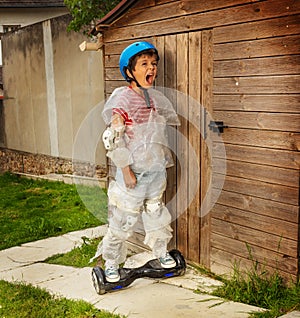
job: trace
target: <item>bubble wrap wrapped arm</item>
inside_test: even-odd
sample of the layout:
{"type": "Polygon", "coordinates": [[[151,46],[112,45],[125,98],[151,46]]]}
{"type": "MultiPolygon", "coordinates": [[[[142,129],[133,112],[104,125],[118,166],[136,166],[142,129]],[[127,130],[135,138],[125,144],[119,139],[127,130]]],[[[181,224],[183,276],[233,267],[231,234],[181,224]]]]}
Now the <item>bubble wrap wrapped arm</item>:
{"type": "Polygon", "coordinates": [[[112,120],[113,114],[113,109],[122,102],[126,97],[127,96],[123,93],[126,91],[126,87],[119,87],[114,90],[112,94],[107,101],[104,106],[104,110],[103,108],[102,115],[103,119],[106,124],[106,125],[110,125],[112,120]]]}
{"type": "Polygon", "coordinates": [[[123,168],[132,164],[133,162],[131,157],[130,152],[126,147],[117,147],[117,148],[111,151],[108,151],[107,156],[108,157],[112,160],[115,165],[120,168],[123,168]]]}
{"type": "MultiPolygon", "coordinates": [[[[123,168],[132,164],[133,163],[132,158],[130,154],[130,151],[126,148],[126,144],[124,140],[124,134],[122,134],[119,139],[115,142],[115,148],[107,152],[107,157],[109,157],[117,167],[122,168],[123,168]]],[[[116,130],[120,132],[124,132],[125,128],[124,122],[121,116],[117,114],[114,114],[112,118],[111,128],[116,130]]]]}
{"type": "MultiPolygon", "coordinates": [[[[148,92],[151,99],[152,99],[159,114],[165,118],[167,125],[174,126],[180,126],[180,122],[171,102],[162,92],[160,92],[159,87],[156,89],[152,88],[148,89],[148,92]]],[[[168,95],[169,95],[175,99],[177,91],[164,88],[164,90],[167,90],[168,95]]]]}

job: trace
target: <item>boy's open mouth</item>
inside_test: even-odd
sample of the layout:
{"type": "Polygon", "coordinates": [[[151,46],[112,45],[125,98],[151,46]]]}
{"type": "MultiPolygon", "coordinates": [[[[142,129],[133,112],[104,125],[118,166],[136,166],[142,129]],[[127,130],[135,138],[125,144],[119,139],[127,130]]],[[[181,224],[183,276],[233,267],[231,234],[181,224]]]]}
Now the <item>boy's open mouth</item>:
{"type": "Polygon", "coordinates": [[[152,85],[154,81],[154,76],[151,74],[147,75],[146,76],[146,82],[150,85],[152,85]]]}

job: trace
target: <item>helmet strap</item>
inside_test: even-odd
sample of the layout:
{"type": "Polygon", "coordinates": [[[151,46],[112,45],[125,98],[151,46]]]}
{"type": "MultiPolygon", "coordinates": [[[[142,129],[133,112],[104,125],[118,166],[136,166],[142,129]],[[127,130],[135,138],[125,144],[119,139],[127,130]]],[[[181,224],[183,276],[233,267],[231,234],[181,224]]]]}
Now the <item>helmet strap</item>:
{"type": "Polygon", "coordinates": [[[148,91],[146,88],[142,87],[136,79],[132,72],[128,69],[130,73],[133,76],[131,77],[128,76],[129,79],[134,81],[137,85],[137,87],[141,89],[143,92],[145,99],[147,107],[147,108],[151,108],[150,99],[148,91]]]}
{"type": "Polygon", "coordinates": [[[140,86],[139,88],[143,91],[147,107],[147,108],[151,108],[150,99],[148,91],[146,88],[140,86]]]}

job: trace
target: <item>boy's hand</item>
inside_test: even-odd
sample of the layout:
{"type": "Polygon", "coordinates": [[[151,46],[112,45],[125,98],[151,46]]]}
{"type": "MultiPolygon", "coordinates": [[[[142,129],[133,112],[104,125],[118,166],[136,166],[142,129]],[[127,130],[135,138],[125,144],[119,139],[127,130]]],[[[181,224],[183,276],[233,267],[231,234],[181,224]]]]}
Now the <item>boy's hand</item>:
{"type": "Polygon", "coordinates": [[[125,166],[127,167],[122,168],[123,177],[126,187],[130,189],[134,189],[137,183],[137,181],[135,175],[131,169],[130,166],[125,166]]]}

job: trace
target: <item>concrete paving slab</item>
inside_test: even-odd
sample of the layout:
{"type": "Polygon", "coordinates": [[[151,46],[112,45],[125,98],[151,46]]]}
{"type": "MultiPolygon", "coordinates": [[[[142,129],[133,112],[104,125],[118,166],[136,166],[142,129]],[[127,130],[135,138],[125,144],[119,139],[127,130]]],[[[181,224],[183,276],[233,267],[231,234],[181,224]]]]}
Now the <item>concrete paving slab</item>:
{"type": "Polygon", "coordinates": [[[21,282],[45,289],[53,294],[71,299],[81,299],[92,303],[97,302],[97,294],[93,286],[91,275],[91,268],[77,268],[52,264],[41,263],[37,263],[28,266],[19,268],[9,271],[0,273],[0,279],[2,279],[11,282],[21,282]]]}
{"type": "Polygon", "coordinates": [[[259,310],[258,308],[242,304],[234,304],[225,302],[221,299],[207,295],[201,294],[196,294],[191,290],[189,290],[175,286],[166,284],[161,284],[157,282],[146,286],[140,286],[137,279],[135,288],[129,287],[121,291],[99,295],[99,301],[94,304],[97,308],[106,310],[125,315],[128,317],[157,318],[163,318],[170,317],[175,318],[179,317],[192,318],[208,318],[220,317],[233,318],[245,318],[249,316],[249,312],[259,310]]]}
{"type": "Polygon", "coordinates": [[[136,268],[141,266],[152,259],[153,259],[153,257],[152,253],[148,251],[143,251],[145,252],[138,253],[131,256],[127,258],[124,264],[124,267],[131,268],[136,268]]]}
{"type": "Polygon", "coordinates": [[[0,251],[0,272],[9,270],[13,268],[24,266],[25,266],[31,263],[30,260],[25,260],[18,262],[15,258],[24,250],[20,247],[13,247],[8,249],[0,251]]]}
{"type": "Polygon", "coordinates": [[[45,259],[53,255],[58,254],[62,254],[66,253],[71,250],[75,247],[82,245],[82,239],[72,240],[68,236],[62,235],[63,236],[53,237],[33,242],[22,244],[21,247],[27,250],[28,255],[32,257],[36,261],[40,261],[45,259]]]}
{"type": "Polygon", "coordinates": [[[53,237],[23,244],[20,246],[13,247],[5,250],[0,251],[0,272],[5,271],[16,268],[43,261],[49,257],[58,254],[62,254],[66,253],[70,251],[77,246],[81,246],[83,242],[82,237],[87,237],[92,239],[98,237],[103,236],[107,230],[107,226],[103,225],[89,229],[71,232],[57,237],[53,237]]]}
{"type": "Polygon", "coordinates": [[[62,296],[71,299],[83,300],[88,302],[93,303],[97,302],[98,295],[95,290],[93,286],[91,272],[91,268],[74,268],[67,266],[52,265],[44,268],[50,271],[56,271],[55,278],[38,283],[37,286],[44,288],[53,294],[62,296]],[[63,271],[63,275],[59,274],[63,271]]]}
{"type": "MultiPolygon", "coordinates": [[[[93,304],[98,303],[100,298],[108,295],[101,296],[97,294],[95,290],[93,285],[91,273],[92,269],[90,268],[84,268],[73,271],[67,268],[66,267],[65,272],[63,277],[56,276],[58,278],[47,281],[38,284],[39,287],[45,288],[53,294],[61,295],[70,299],[79,299],[84,300],[93,304]]],[[[147,280],[141,280],[136,284],[132,284],[132,288],[134,288],[141,285],[146,286],[154,283],[153,281],[147,280]]],[[[114,303],[110,303],[110,311],[112,312],[114,309],[114,303]]]]}
{"type": "Polygon", "coordinates": [[[91,239],[96,239],[94,238],[102,237],[106,234],[107,230],[107,225],[102,225],[100,226],[91,228],[83,230],[71,232],[63,235],[65,237],[76,242],[78,242],[78,241],[82,243],[82,237],[87,237],[91,239]]]}
{"type": "Polygon", "coordinates": [[[300,318],[300,311],[295,311],[291,312],[280,317],[281,318],[300,318]]]}
{"type": "Polygon", "coordinates": [[[78,269],[71,267],[62,266],[50,264],[42,263],[36,263],[31,265],[14,269],[9,271],[3,272],[0,273],[0,278],[8,281],[15,282],[26,282],[34,285],[38,285],[42,283],[58,279],[66,276],[71,277],[78,269]]]}
{"type": "Polygon", "coordinates": [[[91,275],[91,268],[84,268],[80,269],[72,267],[41,263],[37,263],[27,266],[1,273],[0,278],[6,280],[23,282],[44,288],[53,294],[62,296],[72,299],[81,299],[89,302],[95,305],[98,309],[103,309],[131,317],[153,318],[182,317],[190,318],[199,317],[211,317],[242,318],[250,316],[248,312],[261,310],[255,307],[242,304],[228,303],[219,298],[201,294],[196,294],[191,290],[176,286],[171,283],[171,279],[166,279],[163,284],[158,281],[149,279],[138,279],[131,285],[127,288],[119,291],[102,295],[98,295],[93,287],[91,275]]]}
{"type": "MultiPolygon", "coordinates": [[[[185,276],[170,278],[164,280],[138,279],[128,287],[116,292],[98,295],[93,286],[90,267],[80,269],[68,266],[40,263],[49,256],[71,250],[76,245],[82,243],[82,236],[93,237],[101,236],[107,231],[106,226],[87,230],[69,233],[62,236],[25,244],[21,246],[8,249],[0,252],[0,278],[9,281],[20,281],[44,288],[55,295],[60,295],[72,299],[80,299],[90,302],[98,308],[125,315],[131,318],[137,317],[144,318],[166,318],[170,317],[174,318],[181,317],[188,318],[203,317],[216,318],[214,317],[240,318],[249,317],[250,312],[263,310],[256,307],[238,303],[226,302],[219,298],[210,296],[206,294],[194,293],[195,288],[204,291],[221,283],[196,272],[193,268],[188,267],[185,276]]],[[[152,253],[144,252],[130,257],[127,264],[135,267],[143,265],[147,260],[152,259],[152,253]]],[[[292,313],[285,318],[300,318],[296,313],[292,313]]]]}
{"type": "Polygon", "coordinates": [[[45,175],[34,175],[26,173],[16,173],[19,175],[26,178],[37,180],[59,181],[68,184],[81,184],[91,186],[96,186],[105,189],[107,189],[107,177],[97,178],[99,177],[92,177],[78,176],[70,174],[60,174],[52,173],[45,175]]]}
{"type": "MultiPolygon", "coordinates": [[[[57,243],[56,247],[53,246],[48,249],[41,248],[38,243],[37,246],[31,246],[27,245],[11,248],[0,252],[0,272],[9,270],[20,267],[27,266],[36,262],[45,260],[46,258],[55,254],[68,252],[72,247],[66,239],[60,237],[57,240],[51,241],[50,247],[52,243],[57,243]],[[61,244],[65,242],[65,245],[61,244]]],[[[48,245],[49,241],[45,241],[45,244],[48,245]]]]}
{"type": "Polygon", "coordinates": [[[215,280],[205,276],[199,275],[199,274],[196,270],[189,266],[187,266],[186,273],[182,276],[170,278],[166,280],[161,280],[161,283],[165,283],[180,287],[187,289],[196,290],[203,293],[210,293],[218,287],[222,285],[223,284],[219,281],[215,280]]]}

